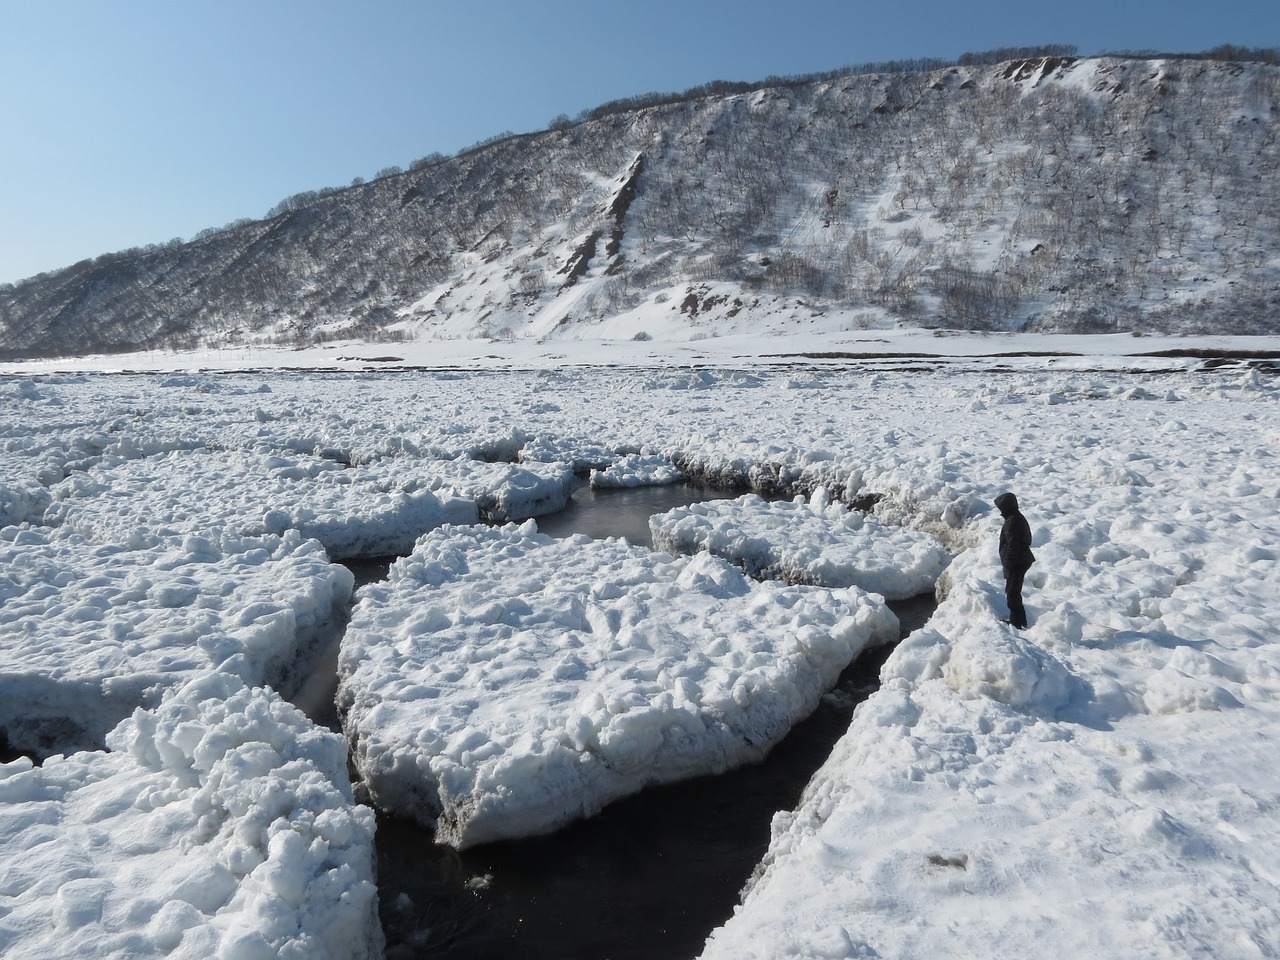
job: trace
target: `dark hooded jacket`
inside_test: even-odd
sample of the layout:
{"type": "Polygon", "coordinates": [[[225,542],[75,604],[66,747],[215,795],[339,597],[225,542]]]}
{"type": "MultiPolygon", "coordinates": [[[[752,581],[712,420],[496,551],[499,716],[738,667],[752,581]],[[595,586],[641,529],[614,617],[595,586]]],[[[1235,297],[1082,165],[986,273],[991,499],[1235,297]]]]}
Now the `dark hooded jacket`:
{"type": "Polygon", "coordinates": [[[1004,519],[999,540],[999,554],[1003,569],[1006,575],[1012,570],[1026,570],[1036,561],[1031,549],[1031,532],[1028,522],[1019,510],[1016,496],[1010,492],[1005,492],[996,498],[994,502],[1004,519]]]}

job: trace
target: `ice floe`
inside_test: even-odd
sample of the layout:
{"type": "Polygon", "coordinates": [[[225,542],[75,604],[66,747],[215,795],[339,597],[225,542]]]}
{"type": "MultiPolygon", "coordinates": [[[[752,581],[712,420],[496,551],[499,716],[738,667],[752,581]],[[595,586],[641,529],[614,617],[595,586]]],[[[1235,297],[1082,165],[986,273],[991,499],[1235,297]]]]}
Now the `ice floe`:
{"type": "Polygon", "coordinates": [[[949,558],[944,547],[933,535],[905,528],[888,526],[843,504],[830,502],[825,488],[819,487],[811,500],[769,502],[752,493],[735,500],[720,500],[680,507],[649,519],[655,548],[685,554],[707,551],[741,566],[749,575],[824,586],[857,586],[892,600],[903,599],[932,591],[949,558]]]}
{"type": "Polygon", "coordinates": [[[761,757],[797,721],[809,713],[843,668],[867,645],[896,640],[897,620],[882,602],[855,588],[833,590],[754,582],[710,554],[680,560],[617,540],[552,539],[525,526],[443,528],[423,536],[412,555],[393,564],[388,581],[363,587],[341,650],[339,706],[354,747],[354,761],[380,807],[436,825],[437,839],[458,846],[546,832],[647,785],[715,772],[761,757]]]}
{"type": "Polygon", "coordinates": [[[105,734],[138,706],[155,706],[162,694],[211,669],[235,675],[248,684],[269,684],[288,691],[314,661],[326,627],[338,616],[352,593],[352,575],[346,568],[331,564],[320,545],[291,532],[280,537],[188,536],[131,544],[89,540],[73,532],[11,526],[0,530],[0,726],[13,748],[37,753],[100,746],[105,734]]]}

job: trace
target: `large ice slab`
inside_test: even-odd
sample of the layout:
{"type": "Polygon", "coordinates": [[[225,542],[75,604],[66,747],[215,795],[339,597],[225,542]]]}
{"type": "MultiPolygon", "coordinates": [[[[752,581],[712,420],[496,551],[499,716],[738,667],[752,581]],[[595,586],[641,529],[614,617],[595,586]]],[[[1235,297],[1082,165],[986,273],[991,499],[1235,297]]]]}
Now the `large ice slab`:
{"type": "Polygon", "coordinates": [[[290,528],[321,542],[335,560],[405,554],[423,531],[442,524],[475,522],[479,515],[475,503],[446,491],[435,492],[426,471],[415,475],[410,469],[372,466],[352,467],[318,457],[235,451],[186,451],[139,459],[109,460],[69,477],[52,489],[55,501],[46,513],[46,520],[95,538],[124,541],[142,531],[166,535],[224,530],[239,535],[279,534],[290,528]]]}
{"type": "Polygon", "coordinates": [[[374,883],[373,812],[352,802],[343,738],[318,728],[269,690],[246,688],[236,677],[209,672],[181,688],[152,711],[138,711],[109,735],[110,752],[53,757],[37,768],[26,758],[0,766],[0,954],[8,960],[91,958],[205,960],[212,958],[304,960],[373,960],[383,954],[374,883]]]}
{"type": "Polygon", "coordinates": [[[322,631],[351,596],[353,581],[349,570],[330,563],[321,546],[294,533],[256,538],[187,536],[134,546],[90,541],[67,531],[12,527],[0,531],[0,727],[14,748],[40,753],[100,746],[104,735],[137,706],[155,706],[163,693],[212,668],[238,676],[247,683],[277,685],[287,690],[313,659],[322,631]]]}
{"type": "Polygon", "coordinates": [[[743,567],[752,576],[778,577],[788,582],[835,586],[857,586],[890,599],[902,599],[931,591],[950,558],[941,543],[933,535],[901,527],[887,526],[870,517],[828,500],[825,490],[819,489],[811,500],[769,502],[751,493],[735,500],[716,500],[677,508],[649,519],[655,547],[675,553],[708,551],[743,567]]]}
{"type": "Polygon", "coordinates": [[[855,588],[828,589],[753,582],[716,557],[674,558],[616,540],[550,539],[529,522],[522,526],[446,528],[424,535],[411,555],[393,564],[388,582],[363,587],[341,650],[338,700],[358,768],[378,806],[436,826],[438,841],[461,847],[492,840],[546,832],[649,784],[720,771],[760,757],[814,707],[842,670],[865,646],[897,639],[897,619],[879,600],[855,588]]]}

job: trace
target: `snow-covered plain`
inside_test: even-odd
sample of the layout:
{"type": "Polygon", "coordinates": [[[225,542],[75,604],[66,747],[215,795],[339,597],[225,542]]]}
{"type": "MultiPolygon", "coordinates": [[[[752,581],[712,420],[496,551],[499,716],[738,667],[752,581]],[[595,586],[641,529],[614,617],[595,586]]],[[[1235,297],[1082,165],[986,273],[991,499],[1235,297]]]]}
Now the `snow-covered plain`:
{"type": "MultiPolygon", "coordinates": [[[[880,495],[870,521],[935,536],[955,557],[942,575],[938,614],[890,655],[881,682],[796,808],[775,817],[771,847],[736,913],[708,941],[704,957],[1080,957],[1280,957],[1280,765],[1280,636],[1274,623],[1280,600],[1280,390],[1274,375],[1243,363],[1146,356],[1171,345],[1148,338],[1002,340],[916,336],[908,350],[887,331],[878,343],[827,342],[826,350],[762,340],[658,346],[654,343],[582,345],[572,367],[542,344],[449,345],[393,364],[433,368],[451,357],[451,371],[369,372],[381,362],[325,360],[325,376],[285,370],[102,377],[90,369],[174,365],[175,358],[144,357],[14,369],[0,383],[0,496],[6,548],[81,541],[158,555],[201,533],[114,496],[106,472],[154,463],[158,485],[198,503],[201,456],[288,459],[330,473],[319,461],[361,465],[392,481],[436,458],[494,457],[603,466],[601,456],[659,455],[690,476],[844,497],[880,495]],[[1028,630],[1006,628],[992,497],[1014,489],[1032,526],[1038,560],[1027,580],[1028,630]],[[931,344],[948,358],[848,355],[925,353],[931,344]]],[[[196,950],[219,930],[225,956],[277,955],[320,936],[319,918],[287,897],[322,876],[295,840],[246,873],[237,846],[217,846],[193,822],[121,814],[93,827],[104,806],[67,801],[56,818],[31,798],[38,788],[77,798],[119,775],[128,749],[3,767],[5,836],[48,836],[3,865],[0,930],[14,956],[78,955],[71,926],[109,956],[115,933],[196,950]],[[217,859],[237,884],[223,905],[143,901],[122,913],[115,892],[85,877],[140,877],[165,843],[217,859]],[[97,874],[69,865],[64,851],[83,835],[97,874]],[[24,886],[28,859],[53,880],[24,886]],[[247,906],[270,882],[283,885],[260,908],[247,906]]],[[[452,541],[444,529],[428,534],[390,583],[365,589],[355,616],[377,619],[376,598],[394,599],[416,644],[428,635],[429,579],[408,576],[452,541]],[[416,581],[422,604],[411,608],[407,590],[416,581]]],[[[486,536],[513,549],[507,580],[553,581],[531,529],[460,527],[454,548],[486,536]]],[[[202,763],[200,724],[168,735],[184,757],[147,768],[178,796],[202,763]]],[[[169,710],[190,710],[180,688],[109,735],[116,746],[169,710]]],[[[76,592],[86,613],[109,577],[51,579],[51,589],[76,592]]],[[[464,607],[516,632],[522,627],[509,599],[464,607]]],[[[232,835],[243,817],[258,823],[268,790],[208,827],[232,835]]],[[[406,675],[398,692],[426,714],[432,706],[427,682],[406,675]]],[[[217,502],[259,524],[272,506],[217,494],[217,502]]],[[[304,517],[291,507],[261,536],[293,537],[304,517]]],[[[396,649],[382,643],[347,661],[351,676],[396,649]]],[[[245,356],[196,358],[214,367],[282,363],[245,356]]],[[[0,630],[0,645],[16,649],[38,627],[0,630]]],[[[0,573],[4,611],[20,585],[7,565],[0,573]]],[[[227,697],[233,712],[269,694],[243,691],[227,697]]],[[[218,545],[249,534],[220,519],[218,545]]],[[[490,751],[478,749],[463,776],[479,774],[490,751]]],[[[344,800],[339,807],[360,824],[368,813],[344,800]]],[[[268,730],[296,728],[282,712],[268,730]]],[[[1275,341],[1238,345],[1280,353],[1275,341]]]]}

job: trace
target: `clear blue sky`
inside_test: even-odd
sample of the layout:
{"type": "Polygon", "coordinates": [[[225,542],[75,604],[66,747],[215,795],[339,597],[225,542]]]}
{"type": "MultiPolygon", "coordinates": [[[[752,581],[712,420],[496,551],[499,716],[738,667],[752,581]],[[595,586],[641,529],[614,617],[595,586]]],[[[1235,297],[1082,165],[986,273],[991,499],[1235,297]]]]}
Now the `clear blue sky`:
{"type": "Polygon", "coordinates": [[[505,130],[531,131],[605,101],[647,92],[681,90],[714,79],[749,80],[898,58],[941,57],[1011,45],[1074,43],[1084,55],[1120,48],[1200,51],[1225,43],[1280,47],[1280,0],[842,0],[544,0],[361,0],[124,0],[0,0],[0,283],[109,251],[193,235],[200,229],[266,213],[279,199],[302,190],[341,185],[437,151],[447,154],[505,130]]]}

